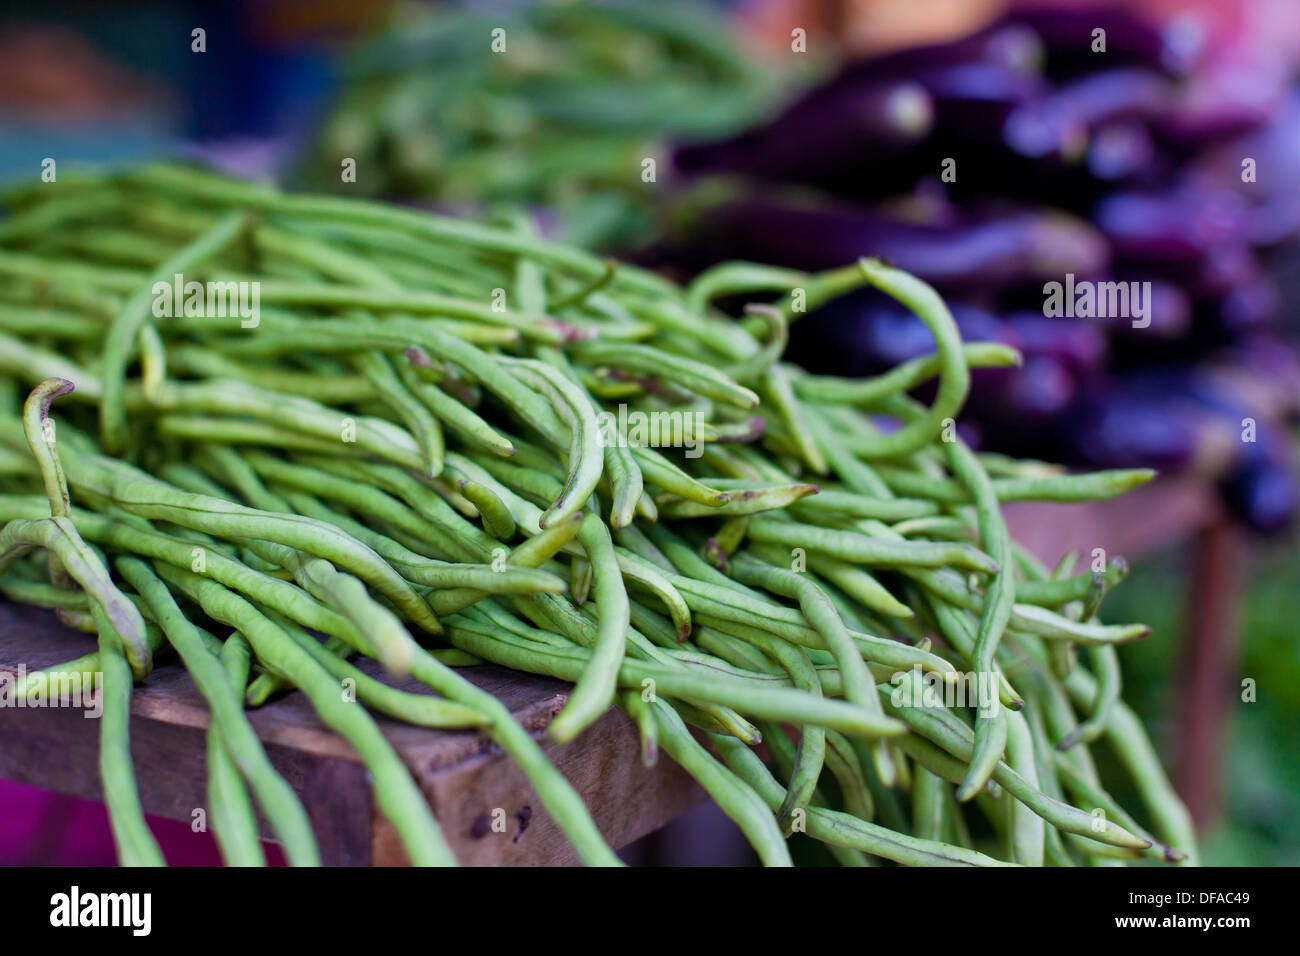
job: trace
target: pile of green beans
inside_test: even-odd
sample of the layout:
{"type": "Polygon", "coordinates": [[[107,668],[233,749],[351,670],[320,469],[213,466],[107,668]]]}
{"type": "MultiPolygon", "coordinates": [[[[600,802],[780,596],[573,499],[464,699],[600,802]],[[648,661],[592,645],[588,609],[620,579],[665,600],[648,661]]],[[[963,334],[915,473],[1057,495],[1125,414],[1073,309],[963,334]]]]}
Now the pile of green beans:
{"type": "Polygon", "coordinates": [[[454,863],[451,844],[374,717],[482,732],[523,767],[543,807],[588,865],[618,863],[578,795],[504,706],[457,671],[487,662],[575,683],[547,736],[570,743],[616,704],[634,721],[648,765],[666,750],[740,826],[764,864],[1065,865],[1195,861],[1194,833],[1139,723],[1123,703],[1115,645],[1147,634],[1144,625],[1100,622],[1100,601],[1127,569],[1117,556],[1076,573],[1074,554],[1050,570],[1009,539],[1000,504],[1008,500],[1080,501],[1114,496],[1151,478],[1149,471],[1079,475],[972,451],[950,427],[969,390],[970,368],[1017,361],[1001,346],[963,345],[945,305],[927,285],[876,260],[817,276],[729,264],[686,287],[537,237],[523,218],[476,224],[357,200],[288,194],[182,166],[160,165],[10,190],[0,241],[0,594],[49,608],[99,639],[83,658],[26,677],[25,694],[57,674],[102,675],[101,775],[122,862],[162,862],[143,819],[129,760],[129,693],[173,650],[211,707],[209,815],[229,863],[262,863],[255,806],[294,865],[320,859],[300,800],[273,768],[244,714],[277,694],[300,691],[368,766],[379,805],[415,863],[454,863]],[[865,285],[876,286],[920,314],[936,338],[936,355],[865,383],[816,378],[779,361],[786,328],[801,305],[865,285]],[[154,282],[260,282],[259,318],[155,307],[154,282]],[[1089,748],[1102,741],[1143,802],[1130,812],[1111,796],[1089,748]],[[770,297],[737,322],[712,307],[718,296],[770,297]],[[933,405],[919,405],[907,391],[938,377],[933,405]],[[415,678],[423,692],[400,690],[382,676],[415,678]]]}
{"type": "Polygon", "coordinates": [[[528,3],[477,6],[451,3],[394,4],[374,35],[353,48],[338,65],[342,89],[289,174],[300,187],[328,192],[464,204],[544,204],[567,240],[591,249],[633,244],[654,227],[657,191],[645,184],[669,175],[670,143],[680,139],[708,141],[735,133],[760,119],[791,83],[820,69],[815,52],[794,59],[813,62],[807,70],[783,71],[746,53],[725,19],[708,5],[674,0],[538,0],[528,3]]]}

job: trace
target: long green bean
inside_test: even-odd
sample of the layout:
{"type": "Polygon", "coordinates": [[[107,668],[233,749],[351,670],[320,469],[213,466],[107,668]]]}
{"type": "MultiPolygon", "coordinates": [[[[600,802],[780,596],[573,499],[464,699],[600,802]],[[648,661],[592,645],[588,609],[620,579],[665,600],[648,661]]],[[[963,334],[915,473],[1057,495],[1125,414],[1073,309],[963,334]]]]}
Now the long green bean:
{"type": "Polygon", "coordinates": [[[197,267],[236,239],[248,222],[244,212],[231,212],[208,232],[198,238],[160,265],[138,287],[116,316],[107,333],[102,361],[103,393],[100,405],[100,427],[105,448],[111,452],[121,451],[125,444],[125,411],[122,398],[130,349],[136,342],[140,327],[146,322],[157,283],[170,284],[175,276],[197,267]]]}
{"type": "Polygon", "coordinates": [[[129,714],[132,674],[124,655],[122,639],[112,621],[99,604],[92,604],[91,612],[99,629],[99,665],[102,676],[99,692],[102,696],[100,770],[110,823],[121,861],[126,866],[164,865],[164,858],[145,821],[133,773],[129,737],[129,714]]]}
{"type": "MultiPolygon", "coordinates": [[[[258,837],[256,820],[250,798],[228,749],[214,723],[209,728],[207,737],[209,774],[208,799],[215,835],[227,865],[238,866],[265,866],[265,856],[258,837]]],[[[250,651],[246,641],[235,633],[227,641],[228,651],[223,648],[221,663],[232,686],[241,699],[248,680],[250,664],[250,651]]]]}

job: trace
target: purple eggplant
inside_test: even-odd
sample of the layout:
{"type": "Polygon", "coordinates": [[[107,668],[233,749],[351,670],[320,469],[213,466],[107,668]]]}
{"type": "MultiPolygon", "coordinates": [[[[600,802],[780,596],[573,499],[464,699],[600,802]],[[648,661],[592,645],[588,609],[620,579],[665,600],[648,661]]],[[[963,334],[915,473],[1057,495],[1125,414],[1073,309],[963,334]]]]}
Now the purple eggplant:
{"type": "Polygon", "coordinates": [[[1031,108],[1047,98],[1051,87],[1038,77],[1019,73],[988,63],[976,63],[927,71],[916,75],[916,79],[935,100],[937,136],[941,141],[963,142],[965,146],[995,144],[1007,147],[1020,155],[1037,159],[1078,156],[1086,142],[1086,127],[1069,117],[1053,114],[1033,115],[1028,122],[1013,123],[1012,117],[1028,116],[1031,108]]]}
{"type": "Polygon", "coordinates": [[[1004,139],[1018,154],[1062,159],[1064,168],[1050,170],[1054,181],[1045,187],[1033,182],[1021,186],[1016,195],[1043,198],[1079,209],[1080,201],[1094,202],[1109,182],[1133,176],[1149,166],[1155,154],[1155,145],[1144,122],[1166,110],[1170,95],[1169,80],[1148,70],[1116,69],[1072,81],[1042,99],[1026,103],[1008,114],[1003,127],[1004,139]],[[1071,165],[1081,143],[1086,143],[1083,166],[1071,165]],[[1038,186],[1032,193],[1027,187],[1038,186]]]}
{"type": "Polygon", "coordinates": [[[1076,377],[1097,371],[1105,360],[1107,349],[1107,330],[1101,322],[1047,317],[1040,314],[1020,312],[1007,315],[1003,321],[1015,334],[1020,349],[1026,357],[1046,357],[1052,359],[1076,377]]]}
{"type": "Polygon", "coordinates": [[[1244,135],[1261,127],[1281,109],[1288,96],[1290,73],[1273,63],[1247,66],[1224,64],[1198,74],[1181,87],[1169,110],[1155,122],[1154,129],[1161,140],[1184,150],[1200,150],[1210,143],[1244,135]]]}
{"type": "Polygon", "coordinates": [[[1258,409],[1261,416],[1273,421],[1287,421],[1300,415],[1300,354],[1286,342],[1271,332],[1254,332],[1240,337],[1231,347],[1221,350],[1207,363],[1201,366],[1201,375],[1211,382],[1216,391],[1238,405],[1258,409]]]}
{"type": "Polygon", "coordinates": [[[1293,240],[1300,235],[1300,192],[1287,192],[1256,206],[1251,212],[1249,239],[1256,246],[1269,247],[1293,240]]]}
{"type": "Polygon", "coordinates": [[[1064,84],[1048,96],[1019,108],[1017,114],[1026,114],[1025,119],[1009,118],[1008,123],[1042,124],[1049,118],[1066,117],[1089,129],[1107,122],[1128,119],[1148,121],[1161,117],[1169,110],[1173,100],[1173,86],[1167,78],[1150,70],[1130,68],[1118,68],[1081,77],[1064,84]]]}
{"type": "MultiPolygon", "coordinates": [[[[888,302],[885,307],[868,311],[864,316],[867,320],[860,331],[858,340],[870,354],[876,356],[882,368],[887,368],[934,351],[933,335],[920,319],[905,308],[888,302]]],[[[994,315],[984,310],[961,303],[954,303],[950,310],[964,340],[996,342],[1018,348],[1019,342],[1013,331],[1008,330],[994,315]]]]}
{"type": "Polygon", "coordinates": [[[1202,59],[1205,51],[1205,38],[1195,27],[1184,21],[1158,26],[1118,7],[1079,9],[1050,8],[1012,12],[1000,24],[1030,27],[1042,40],[1046,49],[1045,70],[1053,79],[1064,79],[1088,74],[1107,67],[1122,66],[1162,71],[1172,76],[1181,76],[1190,72],[1202,59]],[[1105,52],[1093,52],[1094,30],[1105,30],[1105,52]]]}
{"type": "Polygon", "coordinates": [[[845,197],[868,199],[908,190],[923,176],[940,174],[943,161],[952,157],[958,161],[958,183],[1012,183],[1029,175],[1044,161],[1067,163],[1081,159],[1086,143],[1086,127],[1070,119],[1019,111],[1048,95],[1050,88],[1041,78],[988,62],[976,61],[927,68],[903,78],[864,79],[848,75],[805,95],[770,124],[722,143],[688,146],[677,151],[676,164],[683,173],[739,173],[760,179],[816,186],[845,197]],[[1012,114],[1022,119],[1008,126],[1012,114]]]}
{"type": "MultiPolygon", "coordinates": [[[[1168,173],[1168,164],[1150,133],[1145,118],[1160,112],[1168,95],[1168,80],[1149,71],[1116,69],[1077,80],[1037,100],[1031,100],[1009,112],[1001,132],[1012,156],[1006,171],[978,169],[979,180],[960,184],[959,194],[966,195],[972,190],[991,192],[1084,213],[1119,182],[1160,182],[1168,173]],[[1025,156],[1033,162],[1018,161],[1025,156]]],[[[940,125],[935,138],[944,136],[940,125]]]]}
{"type": "Polygon", "coordinates": [[[998,298],[996,305],[1011,318],[1028,317],[1044,318],[1049,322],[1080,323],[1093,327],[1109,337],[1131,337],[1139,341],[1157,340],[1167,342],[1185,333],[1190,326],[1193,315],[1193,302],[1182,288],[1147,269],[1124,267],[1115,272],[1089,278],[1086,288],[1082,277],[1056,276],[1060,288],[1043,286],[1014,288],[998,298]]]}
{"type": "Polygon", "coordinates": [[[1179,339],[1186,334],[1192,323],[1193,305],[1190,295],[1175,283],[1152,277],[1149,273],[1121,272],[1118,277],[1118,281],[1135,282],[1149,282],[1148,322],[1136,327],[1131,318],[1118,317],[1109,323],[1112,333],[1118,338],[1144,343],[1155,342],[1166,343],[1179,339]]]}
{"type": "MultiPolygon", "coordinates": [[[[955,181],[947,183],[951,194],[960,200],[982,195],[1049,197],[1054,176],[1080,163],[1086,152],[1087,128],[1071,116],[1058,113],[1033,113],[1031,107],[1051,94],[1051,87],[1038,76],[1020,73],[995,64],[978,62],[921,71],[913,76],[933,99],[935,112],[934,131],[898,160],[914,178],[920,175],[938,176],[955,165],[955,181]]],[[[856,196],[857,180],[838,189],[839,195],[856,196]]]]}
{"type": "MultiPolygon", "coordinates": [[[[874,374],[933,351],[935,347],[932,333],[911,311],[883,293],[868,289],[843,296],[814,311],[792,326],[788,356],[813,371],[830,374],[854,376],[874,374]]],[[[1017,348],[1018,340],[992,313],[960,302],[952,302],[949,308],[965,341],[996,341],[1017,348]]]]}
{"type": "Polygon", "coordinates": [[[1103,123],[1091,132],[1085,164],[1088,173],[1096,180],[1108,185],[1125,181],[1152,170],[1157,156],[1156,145],[1146,125],[1133,119],[1103,123]]]}
{"type": "Polygon", "coordinates": [[[1210,247],[1194,274],[1184,276],[1184,288],[1197,300],[1218,300],[1240,286],[1257,280],[1263,270],[1258,256],[1245,241],[1229,241],[1215,247],[1210,247]]]}
{"type": "Polygon", "coordinates": [[[687,146],[676,151],[676,167],[688,174],[711,172],[739,173],[767,180],[816,184],[870,174],[871,165],[917,144],[930,132],[934,119],[933,101],[923,87],[909,79],[886,79],[867,82],[843,83],[813,90],[764,126],[719,143],[687,146]]]}
{"type": "Polygon", "coordinates": [[[915,78],[930,94],[935,104],[935,130],[914,152],[916,165],[935,177],[948,168],[948,160],[955,161],[955,180],[948,184],[951,195],[962,202],[994,195],[1054,202],[1062,176],[1079,167],[1086,154],[1088,128],[1072,116],[1059,112],[1036,111],[1034,107],[1052,94],[1052,88],[1039,77],[1021,74],[994,65],[977,63],[920,73],[915,78]]]}
{"type": "Polygon", "coordinates": [[[1220,492],[1229,511],[1253,530],[1266,534],[1280,533],[1290,526],[1300,505],[1297,499],[1297,477],[1281,456],[1261,451],[1250,454],[1247,461],[1232,471],[1220,484],[1220,492]]]}
{"type": "Polygon", "coordinates": [[[1265,126],[1245,136],[1217,146],[1196,159],[1185,175],[1186,180],[1206,188],[1231,188],[1252,203],[1250,241],[1255,245],[1271,246],[1300,235],[1300,193],[1295,184],[1300,181],[1300,93],[1293,92],[1265,126]],[[1248,182],[1243,180],[1243,162],[1246,158],[1254,161],[1254,178],[1248,182]]]}
{"type": "Polygon", "coordinates": [[[874,206],[877,213],[892,220],[939,228],[956,228],[970,216],[969,212],[951,201],[941,182],[933,178],[920,181],[912,192],[887,199],[874,206]]]}
{"type": "Polygon", "coordinates": [[[1179,188],[1162,193],[1132,191],[1115,193],[1103,199],[1094,210],[1093,221],[1109,238],[1119,256],[1137,261],[1191,268],[1202,267],[1214,252],[1234,243],[1245,242],[1250,234],[1249,207],[1241,197],[1226,189],[1179,188]]]}
{"type": "Polygon", "coordinates": [[[1236,401],[1214,376],[1201,373],[1190,378],[1186,389],[1215,415],[1224,429],[1233,439],[1231,456],[1219,484],[1219,490],[1230,512],[1252,529],[1264,533],[1275,533],[1287,527],[1293,519],[1297,508],[1297,479],[1294,466],[1294,448],[1287,436],[1264,417],[1259,409],[1249,408],[1236,401]],[[1248,418],[1255,422],[1251,440],[1245,440],[1246,430],[1244,423],[1248,418]]]}
{"type": "Polygon", "coordinates": [[[802,95],[770,123],[720,143],[684,145],[676,154],[676,166],[687,175],[708,172],[740,173],[763,179],[846,189],[856,196],[881,195],[881,185],[893,190],[910,184],[925,161],[926,154],[903,154],[920,143],[932,129],[935,113],[928,87],[932,86],[948,99],[948,112],[960,119],[963,103],[993,120],[972,124],[995,140],[1007,110],[1047,90],[1036,77],[1042,63],[1043,46],[1030,28],[1014,24],[986,30],[957,41],[903,50],[850,64],[828,82],[802,95]]]}
{"type": "MultiPolygon", "coordinates": [[[[1266,419],[1265,410],[1251,408],[1225,387],[1222,379],[1199,367],[1148,373],[1135,377],[1122,400],[1131,413],[1135,408],[1159,409],[1162,416],[1196,432],[1190,455],[1182,464],[1195,466],[1201,474],[1215,476],[1224,501],[1231,513],[1251,529],[1266,533],[1279,531],[1292,521],[1297,508],[1297,481],[1292,464],[1293,448],[1286,436],[1266,419]],[[1253,420],[1253,430],[1248,431],[1244,421],[1253,420]]],[[[1122,451],[1150,454],[1153,449],[1130,441],[1126,444],[1090,448],[1093,455],[1122,451]]],[[[1111,435],[1123,428],[1124,408],[1116,408],[1111,435]]],[[[1114,460],[1091,460],[1100,467],[1120,467],[1137,465],[1114,460]]],[[[1107,435],[1104,427],[1098,429],[1097,435],[1107,435]]]]}
{"type": "Polygon", "coordinates": [[[1155,382],[1113,383],[1110,388],[1088,397],[1077,411],[1068,433],[1070,447],[1066,450],[1072,463],[1097,468],[1149,467],[1162,471],[1179,471],[1189,467],[1196,458],[1205,438],[1209,417],[1195,401],[1168,393],[1155,382]]]}
{"type": "Polygon", "coordinates": [[[1027,357],[1022,368],[1013,376],[1003,396],[1004,405],[1003,412],[1008,417],[1031,425],[1056,420],[1070,408],[1078,393],[1078,379],[1065,364],[1051,355],[1041,354],[1027,357]]]}
{"type": "Polygon", "coordinates": [[[1011,180],[998,179],[996,189],[1019,198],[1049,203],[1084,212],[1119,181],[1151,175],[1156,169],[1157,147],[1146,122],[1167,109],[1171,87],[1169,79],[1150,70],[1116,68],[1070,81],[1042,98],[1029,101],[1010,112],[1003,124],[1003,138],[1017,155],[1039,158],[1035,165],[1011,180]]]}
{"type": "Polygon", "coordinates": [[[703,210],[689,231],[689,245],[714,260],[737,258],[808,270],[831,268],[862,256],[880,256],[932,283],[948,289],[988,289],[1047,280],[1072,272],[1081,277],[1100,274],[1109,260],[1105,242],[1087,224],[1067,216],[1016,211],[997,216],[974,218],[955,226],[937,227],[890,218],[870,210],[846,205],[816,206],[755,199],[742,202],[728,202],[703,210]]]}
{"type": "Polygon", "coordinates": [[[1025,75],[1040,74],[1045,62],[1045,48],[1041,39],[1033,29],[1021,23],[1007,23],[988,28],[958,40],[903,49],[848,64],[838,76],[842,79],[876,79],[912,76],[927,71],[977,63],[988,64],[1025,75]]]}
{"type": "Polygon", "coordinates": [[[1266,271],[1261,269],[1253,276],[1232,286],[1223,297],[1219,305],[1219,322],[1224,331],[1233,336],[1266,328],[1280,314],[1282,307],[1282,296],[1276,280],[1266,271]]]}

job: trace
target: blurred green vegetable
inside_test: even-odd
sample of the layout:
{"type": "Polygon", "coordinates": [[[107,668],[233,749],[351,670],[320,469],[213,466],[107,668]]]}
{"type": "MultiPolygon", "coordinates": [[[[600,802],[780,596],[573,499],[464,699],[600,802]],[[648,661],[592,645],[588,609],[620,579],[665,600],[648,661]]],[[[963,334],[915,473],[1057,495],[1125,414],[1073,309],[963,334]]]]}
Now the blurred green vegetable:
{"type": "Polygon", "coordinates": [[[642,180],[644,159],[661,159],[663,137],[710,138],[731,133],[757,118],[772,100],[776,85],[770,72],[741,54],[729,37],[729,26],[704,5],[670,2],[595,3],[578,0],[514,5],[492,10],[402,6],[387,27],[348,60],[344,92],[304,159],[299,179],[311,188],[340,190],[342,162],[356,160],[356,181],[345,186],[346,192],[453,202],[541,203],[558,208],[564,238],[586,245],[625,239],[646,225],[652,185],[642,180]]]}

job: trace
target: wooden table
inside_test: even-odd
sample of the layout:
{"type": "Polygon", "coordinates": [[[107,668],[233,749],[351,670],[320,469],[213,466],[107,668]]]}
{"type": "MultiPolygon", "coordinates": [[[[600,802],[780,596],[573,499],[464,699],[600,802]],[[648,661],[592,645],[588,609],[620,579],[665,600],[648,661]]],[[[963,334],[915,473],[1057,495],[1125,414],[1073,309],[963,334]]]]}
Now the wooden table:
{"type": "MultiPolygon", "coordinates": [[[[576,863],[575,854],[514,762],[482,734],[412,727],[378,718],[381,727],[419,783],[459,861],[467,865],[576,863]],[[494,820],[504,821],[504,833],[493,829],[494,820]]],[[[366,773],[351,746],[321,725],[303,695],[294,693],[248,713],[271,761],[299,793],[312,820],[325,863],[341,865],[386,865],[406,862],[395,832],[374,806],[366,773]]],[[[561,747],[545,743],[546,754],[576,788],[609,843],[617,849],[662,826],[705,798],[701,789],[666,756],[652,770],[642,767],[635,724],[613,709],[576,741],[561,747]]],[[[207,707],[181,665],[171,662],[160,665],[132,697],[131,743],[141,800],[147,813],[189,822],[195,810],[206,805],[206,749],[207,707]]],[[[0,777],[102,800],[97,761],[99,723],[73,708],[35,709],[0,707],[0,777]]],[[[49,611],[0,603],[0,670],[37,669],[73,659],[93,649],[93,637],[64,628],[49,611]]],[[[468,679],[497,696],[536,738],[566,701],[570,684],[484,665],[460,670],[468,679]]]]}

